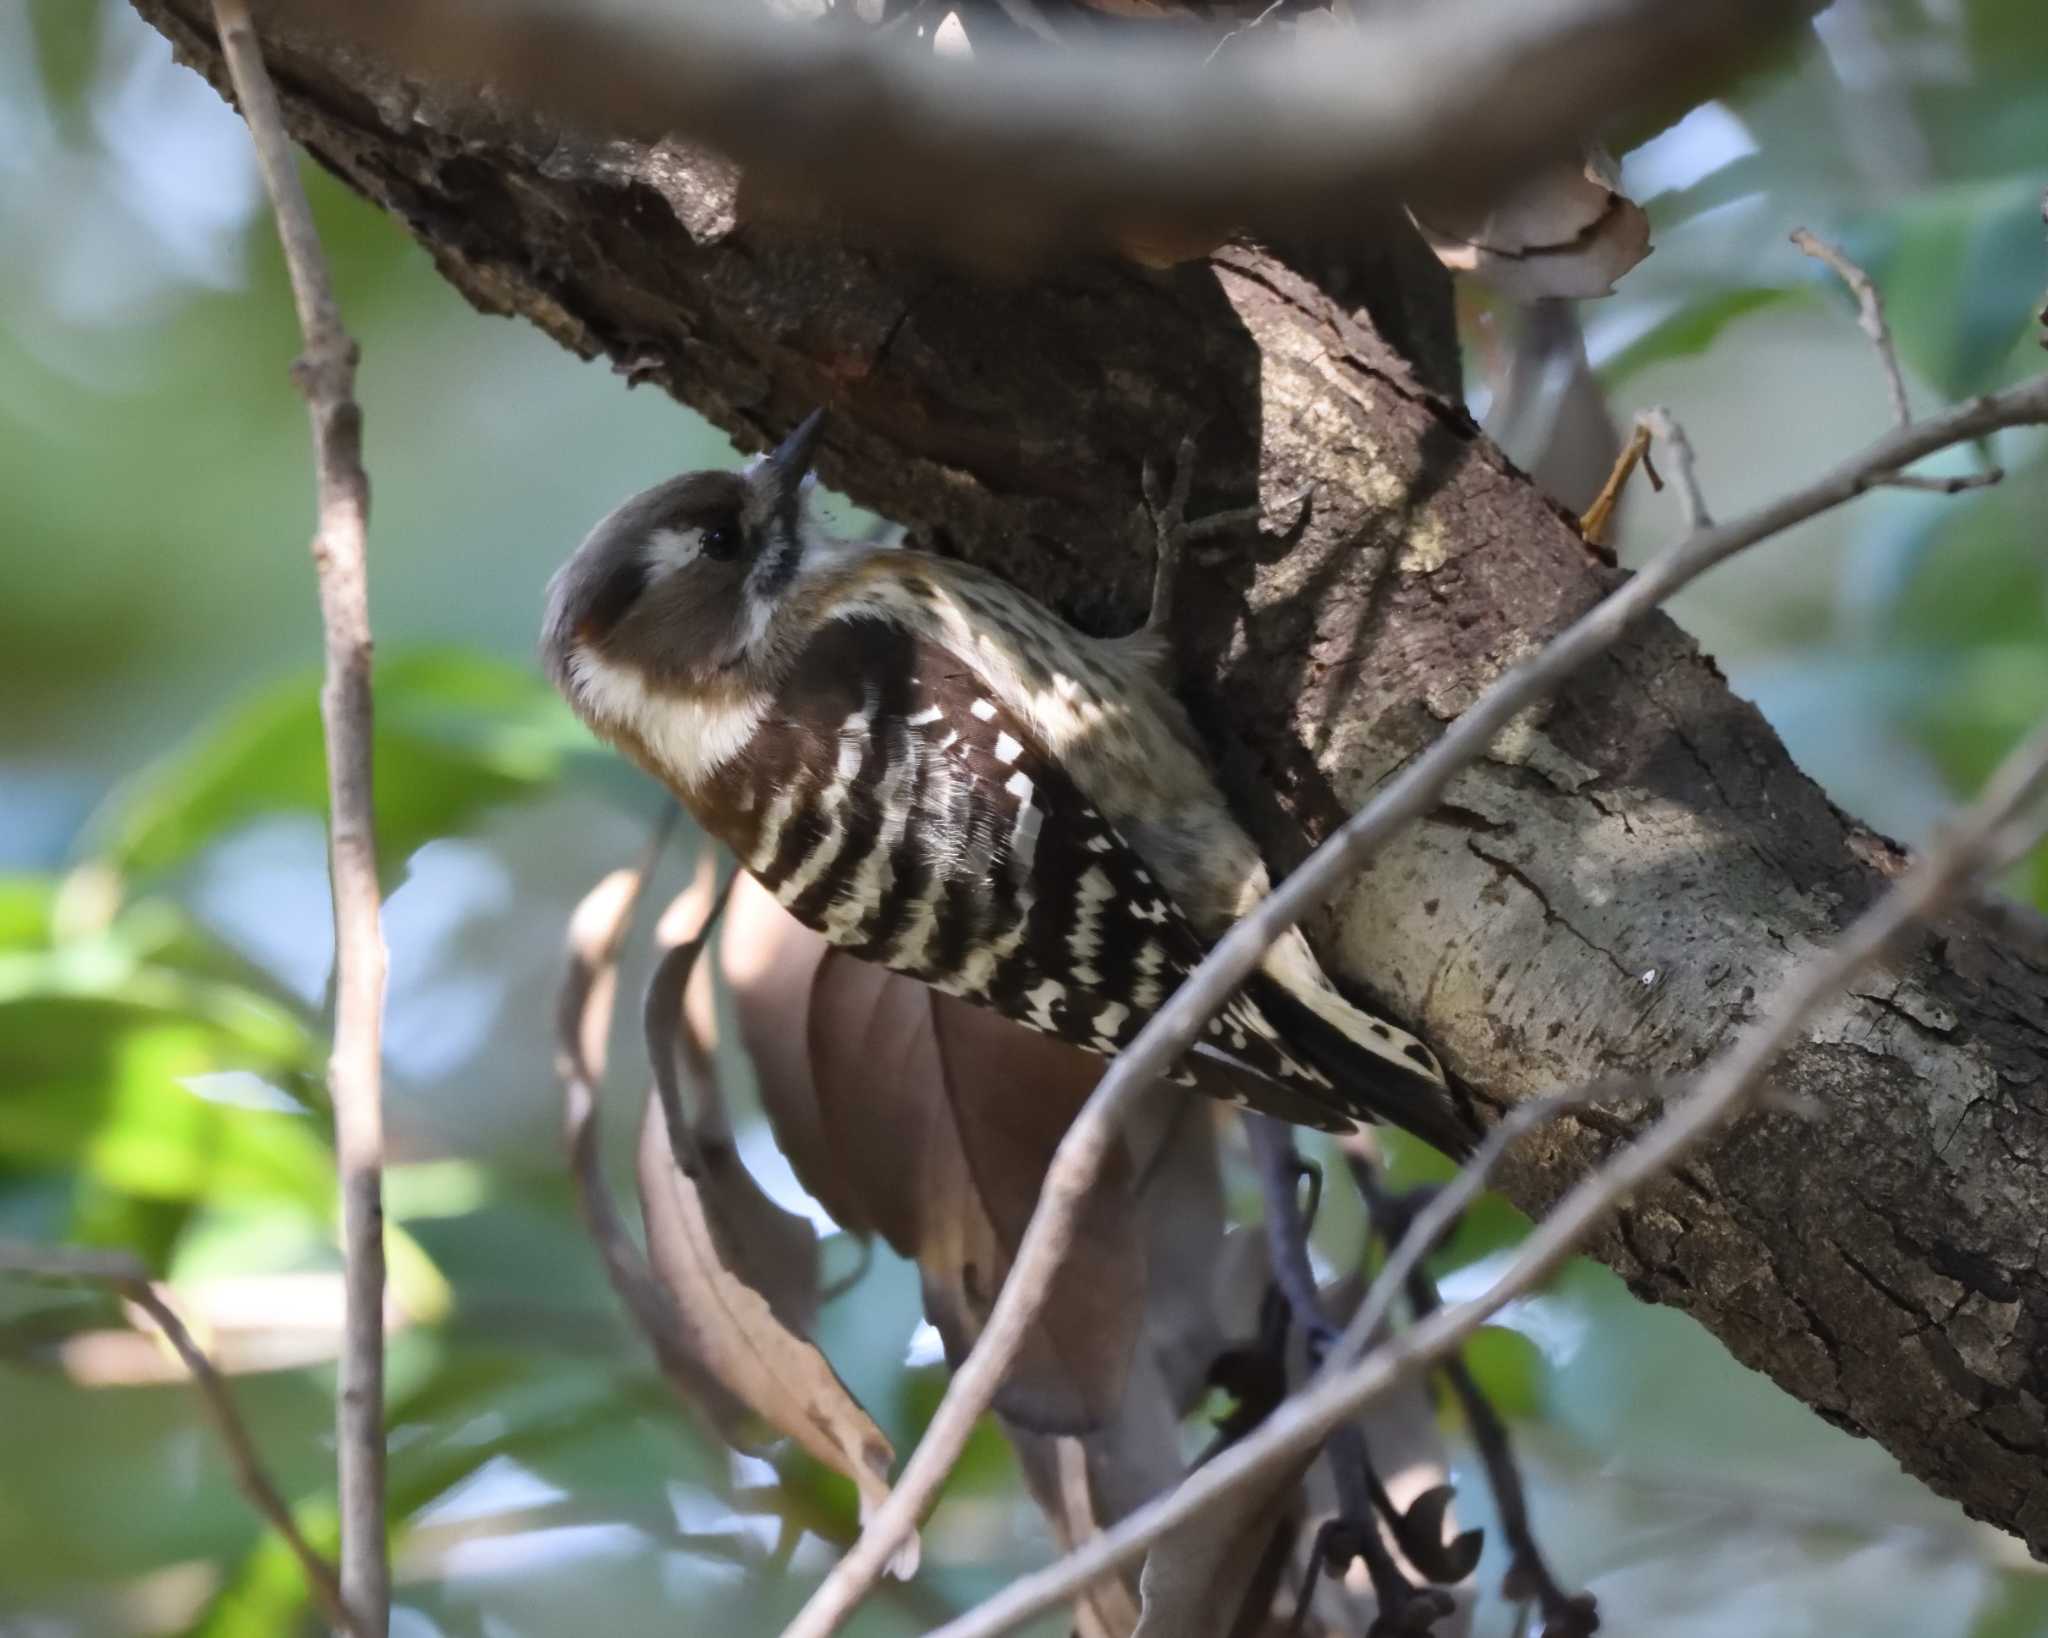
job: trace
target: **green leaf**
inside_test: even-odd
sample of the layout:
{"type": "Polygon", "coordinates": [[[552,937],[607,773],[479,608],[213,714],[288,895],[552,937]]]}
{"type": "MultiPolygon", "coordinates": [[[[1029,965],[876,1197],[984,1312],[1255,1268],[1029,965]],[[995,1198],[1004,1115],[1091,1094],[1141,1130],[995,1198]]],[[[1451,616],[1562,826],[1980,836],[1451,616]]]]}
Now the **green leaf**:
{"type": "Polygon", "coordinates": [[[1963,397],[1995,385],[2038,312],[2044,286],[2040,178],[2015,176],[1986,181],[1962,182],[1916,192],[1885,213],[1863,219],[1844,230],[1845,248],[1872,276],[1885,298],[1886,314],[1903,361],[1947,398],[1963,397]]]}
{"type": "MultiPolygon", "coordinates": [[[[310,1602],[310,1590],[296,1556],[280,1535],[266,1528],[232,1571],[197,1621],[187,1631],[187,1638],[273,1638],[295,1631],[310,1602]]],[[[334,1563],[339,1545],[338,1518],[332,1504],[322,1501],[295,1506],[293,1515],[312,1547],[334,1563]]]]}
{"type": "Polygon", "coordinates": [[[42,86],[52,106],[66,126],[75,132],[83,130],[83,104],[96,76],[104,30],[104,8],[94,0],[29,0],[28,10],[42,86]]]}
{"type": "Polygon", "coordinates": [[[1909,720],[1916,736],[1958,791],[1972,792],[2048,706],[2048,643],[1999,643],[1953,658],[1946,686],[1909,720]]]}
{"type": "Polygon", "coordinates": [[[144,1255],[166,1255],[190,1204],[247,1195],[288,1198],[325,1219],[331,1211],[332,1171],[325,1123],[307,1092],[316,1082],[323,1046],[287,1000],[239,980],[246,969],[172,905],[138,901],[101,931],[55,943],[47,909],[54,895],[18,881],[0,893],[0,917],[15,936],[0,946],[0,1164],[15,1171],[60,1173],[73,1181],[74,1233],[131,1245],[144,1255]],[[242,1108],[198,1078],[240,1071],[288,1094],[282,1108],[242,1108]]]}
{"type": "Polygon", "coordinates": [[[1969,1629],[1969,1638],[2039,1638],[2048,1631],[2048,1579],[2036,1572],[2019,1572],[1999,1576],[1995,1589],[1969,1629]]]}
{"type": "MultiPolygon", "coordinates": [[[[984,1417],[977,1423],[947,1479],[943,1493],[946,1497],[998,1495],[1013,1490],[1020,1481],[1014,1448],[1002,1434],[994,1418],[984,1417]]],[[[898,1396],[900,1421],[921,1439],[949,1384],[951,1373],[940,1367],[901,1371],[898,1396]]]]}
{"type": "MultiPolygon", "coordinates": [[[[1428,1267],[1439,1276],[1500,1250],[1521,1243],[1530,1228],[1529,1218],[1499,1195],[1487,1190],[1468,1205],[1448,1242],[1429,1259],[1428,1267]]],[[[1388,1127],[1376,1132],[1384,1157],[1383,1171],[1386,1187],[1399,1191],[1449,1182],[1457,1170],[1453,1163],[1421,1143],[1388,1127]]]]}
{"type": "MultiPolygon", "coordinates": [[[[2048,709],[2048,642],[1999,644],[1952,659],[1941,688],[1908,722],[1909,727],[1958,793],[1974,793],[2000,761],[2048,709]]],[[[2048,849],[2036,849],[2009,885],[2044,910],[2048,910],[2048,849]]]]}
{"type": "Polygon", "coordinates": [[[1709,290],[1681,304],[1601,365],[1600,375],[1610,386],[1653,364],[1677,358],[1696,356],[1710,348],[1729,325],[1754,311],[1782,302],[1794,292],[1781,286],[1742,286],[1709,290]]]}
{"type": "MultiPolygon", "coordinates": [[[[380,860],[393,873],[425,841],[462,830],[490,806],[534,794],[557,778],[566,755],[590,743],[565,706],[537,677],[515,666],[463,651],[430,649],[380,665],[375,678],[374,753],[380,860]]],[[[233,709],[147,771],[117,797],[96,823],[96,850],[129,875],[146,876],[168,870],[257,817],[282,813],[327,813],[325,758],[316,677],[294,678],[233,709]]]]}
{"type": "Polygon", "coordinates": [[[2036,543],[2036,519],[2048,497],[2048,470],[2037,468],[2010,476],[2005,483],[1951,509],[1951,504],[1927,508],[1925,527],[1905,537],[1906,576],[1888,611],[1892,646],[1938,653],[1973,650],[1988,644],[2048,641],[2048,619],[2044,619],[2043,595],[2048,583],[2036,543]]]}
{"type": "Polygon", "coordinates": [[[1460,1351],[1467,1367],[1496,1411],[1504,1418],[1515,1421],[1537,1415],[1545,1404],[1547,1364],[1541,1351],[1522,1333],[1503,1326],[1482,1326],[1465,1343],[1460,1351]]]}
{"type": "Polygon", "coordinates": [[[334,1176],[323,1129],[313,1118],[218,1104],[187,1088],[188,1078],[262,1066],[271,1044],[208,1017],[187,1015],[156,1000],[43,995],[0,1006],[0,1158],[26,1168],[75,1170],[121,1193],[154,1200],[202,1200],[253,1194],[285,1196],[324,1216],[328,1211],[334,1176]]]}
{"type": "Polygon", "coordinates": [[[0,876],[0,951],[44,947],[51,937],[51,914],[56,896],[56,883],[50,877],[24,876],[0,876]]]}

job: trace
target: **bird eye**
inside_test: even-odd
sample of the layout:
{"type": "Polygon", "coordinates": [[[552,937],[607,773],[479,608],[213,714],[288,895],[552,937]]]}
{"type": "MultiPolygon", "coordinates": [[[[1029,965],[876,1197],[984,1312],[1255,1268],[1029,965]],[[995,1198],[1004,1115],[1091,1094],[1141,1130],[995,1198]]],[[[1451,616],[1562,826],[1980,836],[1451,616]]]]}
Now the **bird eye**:
{"type": "Polygon", "coordinates": [[[730,561],[740,556],[741,546],[740,531],[735,523],[724,523],[707,527],[702,531],[700,549],[704,556],[716,561],[730,561]]]}

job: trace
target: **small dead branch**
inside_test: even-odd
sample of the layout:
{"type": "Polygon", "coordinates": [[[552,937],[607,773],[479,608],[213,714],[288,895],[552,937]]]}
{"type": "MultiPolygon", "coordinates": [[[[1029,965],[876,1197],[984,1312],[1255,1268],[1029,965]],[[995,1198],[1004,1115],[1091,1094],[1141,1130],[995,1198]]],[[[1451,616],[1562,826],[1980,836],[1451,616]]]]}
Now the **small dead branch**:
{"type": "Polygon", "coordinates": [[[1580,529],[1587,541],[1595,545],[1604,545],[1613,514],[1629,480],[1638,466],[1642,466],[1654,489],[1662,491],[1664,484],[1651,459],[1652,432],[1639,419],[1598,494],[1580,517],[1580,529]]]}
{"type": "Polygon", "coordinates": [[[326,261],[245,0],[214,0],[224,57],[245,117],[275,217],[306,348],[291,370],[312,420],[319,521],[313,545],[326,645],[326,675],[321,697],[330,799],[329,860],[334,907],[336,1020],[329,1075],[335,1121],[346,1281],[344,1340],[339,1367],[337,1437],[341,1525],[341,1594],[363,1632],[377,1638],[387,1630],[390,1595],[385,1513],[381,1032],[387,961],[381,926],[374,825],[371,660],[366,554],[368,483],[361,457],[362,417],[353,392],[358,349],[342,325],[326,261]]]}
{"type": "MultiPolygon", "coordinates": [[[[1665,450],[1685,509],[1687,528],[1696,531],[1710,529],[1713,523],[1698,476],[1695,452],[1683,428],[1663,406],[1656,406],[1639,415],[1637,423],[1639,429],[1653,437],[1665,450]]],[[[1656,476],[1654,467],[1649,467],[1653,480],[1656,476]]]]}
{"type": "Polygon", "coordinates": [[[139,1262],[125,1253],[38,1246],[0,1239],[0,1273],[96,1284],[111,1289],[148,1315],[188,1370],[207,1416],[223,1446],[234,1481],[257,1513],[279,1533],[293,1554],[325,1619],[350,1638],[363,1638],[363,1629],[344,1603],[336,1570],[304,1536],[280,1490],[269,1474],[240,1415],[227,1382],[191,1334],[162,1291],[139,1262]]]}
{"type": "MultiPolygon", "coordinates": [[[[1858,322],[1877,355],[1884,374],[1895,426],[1903,429],[1913,423],[1904,377],[1885,312],[1882,294],[1869,274],[1838,247],[1801,226],[1790,235],[1791,242],[1804,254],[1822,263],[1837,275],[1858,303],[1858,322]]],[[[2005,476],[2003,469],[1993,465],[1980,473],[1940,477],[1922,476],[1896,472],[1882,480],[1891,487],[1951,495],[2000,483],[2005,476]]]]}
{"type": "Polygon", "coordinates": [[[1842,280],[1858,303],[1858,323],[1874,348],[1884,373],[1895,425],[1905,428],[1912,420],[1906,386],[1884,310],[1882,295],[1869,275],[1838,248],[1802,226],[1789,235],[1792,243],[1806,256],[1822,262],[1842,280]]]}
{"type": "MultiPolygon", "coordinates": [[[[1411,1582],[1381,1538],[1379,1520],[1383,1515],[1406,1551],[1414,1534],[1380,1481],[1362,1427],[1347,1425],[1334,1430],[1322,1453],[1331,1473],[1339,1504],[1338,1515],[1320,1528],[1312,1550],[1308,1578],[1296,1610],[1297,1622],[1311,1600],[1319,1573],[1341,1574],[1355,1558],[1365,1563],[1381,1619],[1401,1631],[1427,1632],[1456,1608],[1448,1594],[1411,1582]]],[[[1245,1128],[1260,1181],[1273,1279],[1303,1336],[1309,1370],[1318,1369],[1339,1332],[1328,1315],[1314,1279],[1307,1246],[1314,1210],[1304,1212],[1297,1197],[1302,1175],[1320,1176],[1299,1159],[1291,1126],[1254,1114],[1245,1116],[1245,1128]]],[[[1444,1565],[1440,1532],[1431,1540],[1415,1540],[1410,1559],[1426,1575],[1444,1565]]]]}

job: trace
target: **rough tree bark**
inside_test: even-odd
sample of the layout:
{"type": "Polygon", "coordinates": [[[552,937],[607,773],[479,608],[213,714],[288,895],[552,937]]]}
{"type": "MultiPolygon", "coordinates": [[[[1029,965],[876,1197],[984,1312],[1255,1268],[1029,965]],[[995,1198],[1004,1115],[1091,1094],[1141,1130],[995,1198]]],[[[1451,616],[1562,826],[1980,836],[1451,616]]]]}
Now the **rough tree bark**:
{"type": "MultiPolygon", "coordinates": [[[[1187,588],[1196,709],[1246,815],[1283,868],[1497,675],[1614,583],[1616,573],[1431,383],[1454,379],[1441,288],[1397,239],[1347,307],[1273,253],[1241,246],[1164,274],[1098,258],[1004,281],[857,244],[831,226],[742,222],[729,168],[674,145],[580,143],[530,117],[419,87],[364,55],[287,33],[268,47],[294,132],[326,166],[405,223],[480,309],[527,316],[564,345],[661,385],[747,443],[762,442],[816,402],[833,407],[823,479],[947,549],[992,565],[1094,631],[1127,630],[1142,613],[1148,564],[1127,533],[1142,462],[1201,429],[1200,507],[1281,501],[1314,483],[1312,515],[1287,541],[1248,546],[1187,588]]],[[[2015,914],[1956,915],[1829,1017],[1777,1074],[1818,1113],[1750,1116],[1701,1163],[1632,1205],[1595,1250],[1643,1297],[1677,1305],[1835,1424],[1878,1439],[1924,1482],[2048,1556],[2048,1189],[2041,1059],[2048,1042],[2048,938],[2015,914]]],[[[1682,1076],[1717,1049],[1802,956],[1840,929],[1902,865],[1899,848],[1838,812],[1677,626],[1659,619],[1459,781],[1453,801],[1394,845],[1310,934],[1340,974],[1431,1038],[1481,1111],[1563,1084],[1682,1076]]],[[[1603,1156],[1644,1110],[1622,1099],[1534,1139],[1503,1185],[1532,1214],[1603,1156]]],[[[202,0],[135,0],[217,88],[226,84],[202,0]]]]}

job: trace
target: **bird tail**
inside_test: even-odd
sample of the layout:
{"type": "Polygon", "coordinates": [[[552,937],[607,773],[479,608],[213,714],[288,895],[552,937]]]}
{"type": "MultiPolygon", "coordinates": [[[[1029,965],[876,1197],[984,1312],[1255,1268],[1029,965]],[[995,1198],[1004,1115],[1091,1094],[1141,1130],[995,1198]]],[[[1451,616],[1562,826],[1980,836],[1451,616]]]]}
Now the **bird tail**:
{"type": "Polygon", "coordinates": [[[1332,1082],[1330,1097],[1355,1119],[1386,1120],[1421,1139],[1456,1161],[1466,1159],[1476,1146],[1476,1134],[1456,1114],[1443,1074],[1432,1053],[1413,1038],[1360,1011],[1323,983],[1291,984],[1264,970],[1247,982],[1244,993],[1277,1029],[1289,1052],[1319,1071],[1332,1082]]]}

